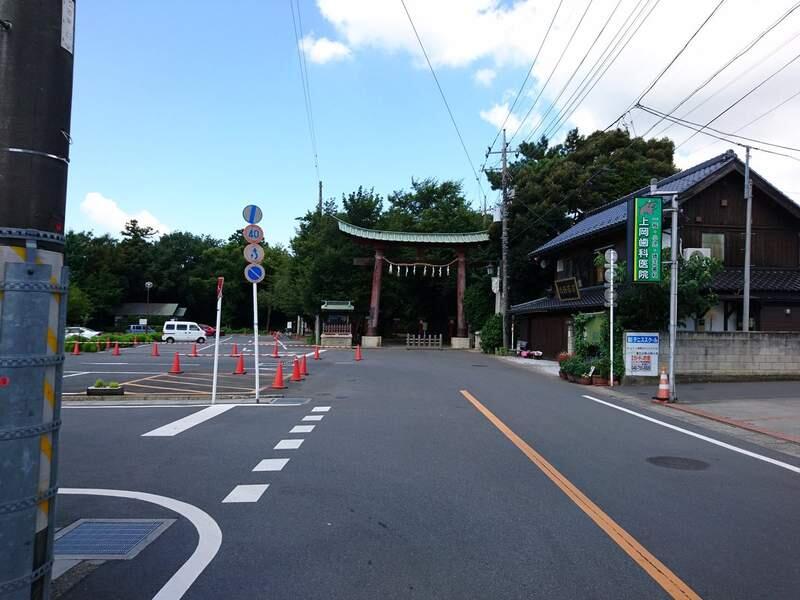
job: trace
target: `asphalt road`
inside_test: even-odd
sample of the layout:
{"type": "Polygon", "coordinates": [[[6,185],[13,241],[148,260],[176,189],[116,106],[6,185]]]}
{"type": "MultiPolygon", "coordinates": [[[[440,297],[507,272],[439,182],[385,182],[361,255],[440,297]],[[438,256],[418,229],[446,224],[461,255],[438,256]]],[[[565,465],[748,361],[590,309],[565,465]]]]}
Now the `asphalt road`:
{"type": "MultiPolygon", "coordinates": [[[[590,400],[591,389],[532,373],[474,353],[376,349],[356,364],[348,353],[326,353],[307,380],[286,392],[298,406],[236,406],[170,437],[141,436],[205,408],[65,408],[62,436],[61,487],[143,491],[185,501],[208,513],[223,532],[220,550],[188,589],[185,598],[535,598],[558,599],[593,598],[796,598],[800,583],[800,460],[671,419],[642,406],[590,400]],[[238,485],[270,485],[255,502],[222,502],[238,485]],[[252,471],[262,459],[289,458],[281,471],[252,471]],[[273,449],[285,439],[304,440],[298,449],[273,449]],[[615,405],[658,420],[654,423],[618,409],[615,405]],[[314,425],[311,432],[289,433],[297,425],[314,425]],[[710,435],[710,441],[687,433],[710,435]]],[[[136,500],[73,495],[58,498],[58,523],[63,527],[82,517],[167,517],[179,520],[132,561],[107,561],[80,580],[63,598],[152,598],[196,548],[199,538],[191,523],[174,512],[136,500]]]]}

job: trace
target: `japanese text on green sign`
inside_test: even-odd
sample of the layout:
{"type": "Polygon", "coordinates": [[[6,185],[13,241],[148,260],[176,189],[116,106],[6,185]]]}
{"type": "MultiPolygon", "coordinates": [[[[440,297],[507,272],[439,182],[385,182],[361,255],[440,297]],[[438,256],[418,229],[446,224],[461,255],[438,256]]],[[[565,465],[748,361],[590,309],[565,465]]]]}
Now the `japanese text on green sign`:
{"type": "Polygon", "coordinates": [[[662,200],[659,196],[651,198],[635,198],[634,203],[634,217],[633,254],[631,258],[633,266],[633,282],[660,282],[661,276],[662,200]]]}

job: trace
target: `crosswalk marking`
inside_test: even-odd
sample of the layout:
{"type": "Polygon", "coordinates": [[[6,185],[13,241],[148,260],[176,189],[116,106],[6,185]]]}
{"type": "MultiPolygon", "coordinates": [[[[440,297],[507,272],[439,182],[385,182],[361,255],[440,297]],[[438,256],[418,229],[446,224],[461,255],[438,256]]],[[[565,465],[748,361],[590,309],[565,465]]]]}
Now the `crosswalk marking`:
{"type": "Polygon", "coordinates": [[[253,472],[276,471],[281,471],[286,465],[290,459],[286,458],[280,458],[276,459],[264,459],[259,462],[253,470],[253,472]]]}
{"type": "Polygon", "coordinates": [[[249,484],[247,485],[236,485],[233,489],[222,501],[222,503],[250,503],[257,502],[267,489],[270,484],[249,484]]]}
{"type": "Polygon", "coordinates": [[[278,443],[274,448],[274,450],[283,450],[298,449],[304,441],[303,439],[285,439],[278,442],[278,443]]]}

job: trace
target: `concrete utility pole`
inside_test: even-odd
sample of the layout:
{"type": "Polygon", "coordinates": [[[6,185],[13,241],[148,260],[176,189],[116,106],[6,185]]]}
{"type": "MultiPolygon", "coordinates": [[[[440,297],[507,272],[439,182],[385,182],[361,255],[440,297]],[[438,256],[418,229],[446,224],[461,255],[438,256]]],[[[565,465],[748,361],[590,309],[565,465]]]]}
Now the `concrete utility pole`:
{"type": "Polygon", "coordinates": [[[679,267],[678,258],[679,247],[678,226],[678,215],[679,207],[677,199],[677,194],[673,193],[671,197],[671,264],[669,334],[670,345],[669,366],[669,392],[670,402],[676,402],[675,383],[675,372],[674,363],[676,348],[678,296],[678,271],[679,267]]]}
{"type": "Polygon", "coordinates": [[[63,266],[64,228],[73,76],[74,0],[0,0],[0,597],[13,600],[49,598],[53,543],[63,354],[68,274],[63,266]]]}
{"type": "Polygon", "coordinates": [[[508,321],[508,244],[508,208],[507,204],[508,196],[507,183],[508,185],[506,129],[503,129],[502,136],[502,148],[501,152],[502,168],[502,234],[501,247],[502,257],[501,261],[502,267],[501,281],[502,297],[502,318],[503,340],[503,348],[509,348],[508,321]]]}
{"type": "Polygon", "coordinates": [[[323,205],[323,204],[323,203],[322,181],[318,182],[319,186],[318,205],[318,211],[319,215],[322,215],[323,205]]]}
{"type": "Polygon", "coordinates": [[[746,203],[746,223],[745,246],[744,269],[743,310],[743,320],[742,324],[744,333],[750,331],[750,306],[751,260],[751,239],[752,217],[752,184],[750,176],[750,147],[746,145],[745,178],[745,184],[744,192],[746,203]]]}

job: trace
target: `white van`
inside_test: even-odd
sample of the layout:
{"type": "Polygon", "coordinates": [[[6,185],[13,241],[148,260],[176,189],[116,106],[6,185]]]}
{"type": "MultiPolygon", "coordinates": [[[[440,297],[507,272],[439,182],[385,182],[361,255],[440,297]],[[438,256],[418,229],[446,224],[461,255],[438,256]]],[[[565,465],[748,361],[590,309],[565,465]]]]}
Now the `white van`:
{"type": "Polygon", "coordinates": [[[206,339],[206,335],[204,331],[196,322],[180,321],[169,321],[163,324],[162,341],[167,343],[182,342],[188,342],[205,343],[206,339]]]}

